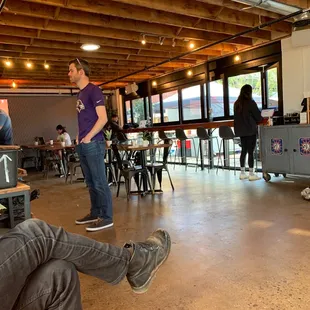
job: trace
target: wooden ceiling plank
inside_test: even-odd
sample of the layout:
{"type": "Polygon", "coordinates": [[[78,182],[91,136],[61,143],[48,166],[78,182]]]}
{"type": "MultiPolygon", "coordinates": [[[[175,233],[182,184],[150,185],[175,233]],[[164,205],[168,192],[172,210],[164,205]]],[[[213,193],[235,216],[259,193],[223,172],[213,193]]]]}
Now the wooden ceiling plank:
{"type": "MultiPolygon", "coordinates": [[[[147,20],[152,23],[157,23],[171,25],[175,25],[178,18],[178,24],[187,27],[186,22],[191,17],[195,18],[191,22],[192,26],[196,22],[198,18],[213,20],[215,12],[218,11],[219,6],[212,5],[191,0],[178,0],[177,6],[174,0],[167,1],[165,0],[156,0],[156,3],[152,0],[135,0],[133,5],[133,0],[115,0],[113,6],[110,1],[93,2],[90,6],[88,0],[71,0],[67,7],[72,9],[95,13],[100,13],[118,17],[129,18],[139,20],[147,20]]],[[[258,15],[253,14],[242,11],[237,11],[229,8],[225,8],[218,21],[242,26],[253,27],[259,25],[259,19],[258,15]]],[[[284,21],[274,28],[270,26],[270,30],[290,33],[290,24],[284,21]]],[[[27,0],[27,2],[42,3],[54,6],[62,6],[58,0],[27,0]]],[[[274,15],[266,11],[265,16],[269,17],[274,15]]]]}
{"type": "MultiPolygon", "coordinates": [[[[54,19],[67,22],[113,28],[113,29],[128,30],[153,34],[156,35],[168,37],[175,37],[179,36],[178,31],[180,25],[173,26],[169,25],[160,25],[143,21],[137,21],[126,18],[121,18],[80,11],[75,11],[68,9],[62,9],[60,13],[60,7],[56,7],[56,12],[53,14],[54,7],[33,3],[29,3],[19,0],[14,0],[14,2],[8,2],[8,13],[43,18],[50,18],[52,14],[54,15],[54,19]],[[55,17],[57,12],[57,19],[55,17]]],[[[183,37],[187,32],[182,32],[182,38],[189,39],[193,39],[203,37],[203,32],[206,31],[226,34],[234,34],[245,30],[248,28],[233,25],[233,30],[229,32],[230,24],[220,22],[204,20],[200,18],[195,22],[191,28],[191,32],[187,33],[192,35],[189,37],[183,37]],[[197,29],[197,25],[201,25],[199,30],[197,29]],[[212,23],[209,27],[208,23],[212,23]],[[225,33],[221,31],[225,29],[225,33]]],[[[260,39],[269,40],[271,39],[271,33],[264,30],[260,30],[249,34],[249,37],[260,38],[260,39]]]]}

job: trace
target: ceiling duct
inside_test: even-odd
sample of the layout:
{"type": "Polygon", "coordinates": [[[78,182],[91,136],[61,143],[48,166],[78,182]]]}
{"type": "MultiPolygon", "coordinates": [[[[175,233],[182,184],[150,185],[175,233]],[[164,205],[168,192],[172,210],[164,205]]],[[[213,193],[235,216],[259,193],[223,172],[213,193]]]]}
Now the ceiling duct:
{"type": "Polygon", "coordinates": [[[233,0],[233,1],[244,4],[249,6],[249,8],[255,7],[270,11],[276,13],[283,15],[286,15],[294,13],[300,10],[301,10],[301,8],[294,6],[289,5],[272,0],[233,0]]]}

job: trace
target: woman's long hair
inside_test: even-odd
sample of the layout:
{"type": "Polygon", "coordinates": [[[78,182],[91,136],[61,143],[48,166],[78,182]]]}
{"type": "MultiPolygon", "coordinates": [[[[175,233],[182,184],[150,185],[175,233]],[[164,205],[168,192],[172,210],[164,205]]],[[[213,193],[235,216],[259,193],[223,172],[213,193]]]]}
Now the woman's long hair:
{"type": "Polygon", "coordinates": [[[240,113],[242,113],[243,109],[244,106],[253,100],[252,95],[252,86],[248,84],[245,84],[241,89],[240,94],[234,105],[234,108],[235,112],[240,113]]]}
{"type": "Polygon", "coordinates": [[[66,129],[67,128],[61,125],[58,125],[56,128],[56,130],[61,130],[61,134],[65,133],[66,131],[67,133],[66,129]]]}

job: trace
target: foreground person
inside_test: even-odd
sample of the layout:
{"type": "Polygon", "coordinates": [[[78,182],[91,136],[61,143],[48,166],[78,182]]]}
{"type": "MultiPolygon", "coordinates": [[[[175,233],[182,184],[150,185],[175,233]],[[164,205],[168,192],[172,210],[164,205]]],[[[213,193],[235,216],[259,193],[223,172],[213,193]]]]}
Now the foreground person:
{"type": "Polygon", "coordinates": [[[0,238],[0,307],[4,310],[49,310],[53,309],[82,310],[79,279],[77,271],[93,276],[113,285],[118,284],[126,275],[133,292],[140,294],[147,291],[157,270],[165,261],[169,255],[171,244],[170,236],[166,231],[158,229],[144,242],[129,242],[122,248],[90,239],[86,237],[66,232],[63,228],[56,227],[37,219],[30,219],[18,225],[0,238]]]}

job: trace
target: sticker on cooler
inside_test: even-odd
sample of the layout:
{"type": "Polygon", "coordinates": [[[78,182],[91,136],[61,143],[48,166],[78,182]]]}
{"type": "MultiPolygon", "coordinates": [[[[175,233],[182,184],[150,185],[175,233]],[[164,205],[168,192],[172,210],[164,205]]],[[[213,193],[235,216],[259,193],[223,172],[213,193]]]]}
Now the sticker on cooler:
{"type": "Polygon", "coordinates": [[[305,138],[300,138],[299,141],[299,147],[300,155],[305,156],[309,156],[310,154],[310,138],[308,137],[303,137],[305,138]]]}
{"type": "Polygon", "coordinates": [[[271,141],[271,154],[274,155],[283,155],[283,139],[277,138],[272,138],[271,141]]]}

